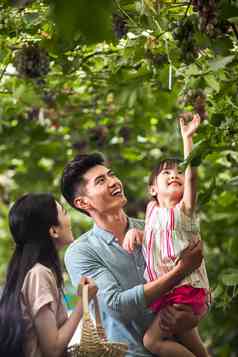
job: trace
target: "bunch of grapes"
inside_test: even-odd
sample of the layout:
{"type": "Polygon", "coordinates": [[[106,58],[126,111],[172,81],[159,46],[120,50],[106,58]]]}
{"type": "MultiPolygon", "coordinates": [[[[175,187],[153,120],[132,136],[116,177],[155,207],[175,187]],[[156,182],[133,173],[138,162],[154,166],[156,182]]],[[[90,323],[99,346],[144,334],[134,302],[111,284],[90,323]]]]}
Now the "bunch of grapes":
{"type": "Polygon", "coordinates": [[[117,39],[119,40],[120,39],[126,35],[128,31],[128,28],[127,23],[124,17],[118,14],[113,14],[113,30],[117,39]]]}
{"type": "Polygon", "coordinates": [[[98,146],[102,146],[107,142],[108,136],[109,131],[107,127],[103,125],[100,126],[100,125],[96,127],[91,129],[89,133],[89,137],[91,142],[92,142],[98,146]]]}
{"type": "Polygon", "coordinates": [[[192,4],[195,11],[199,12],[199,27],[200,31],[206,32],[209,36],[215,36],[217,32],[216,30],[216,26],[218,22],[216,8],[216,1],[214,0],[192,0],[192,4]]]}
{"type": "Polygon", "coordinates": [[[43,101],[47,104],[48,107],[53,107],[55,105],[56,99],[56,95],[53,91],[49,90],[44,90],[42,96],[43,101]]]}
{"type": "Polygon", "coordinates": [[[39,118],[39,113],[40,111],[38,107],[32,107],[27,113],[27,119],[31,121],[34,120],[38,120],[39,118]]]}
{"type": "Polygon", "coordinates": [[[72,144],[73,149],[74,149],[80,152],[80,153],[85,152],[87,147],[88,143],[86,140],[82,139],[81,139],[77,141],[72,144]]]}
{"type": "Polygon", "coordinates": [[[23,8],[33,2],[35,0],[12,0],[12,4],[15,6],[20,7],[18,8],[23,8]]]}
{"type": "Polygon", "coordinates": [[[123,138],[124,142],[124,143],[128,143],[131,137],[132,131],[131,133],[131,129],[127,126],[122,126],[119,131],[119,136],[121,136],[123,138]]]}
{"type": "Polygon", "coordinates": [[[147,50],[145,53],[145,57],[148,58],[151,63],[155,66],[161,66],[165,64],[168,64],[168,56],[165,54],[154,53],[150,50],[147,50]]]}
{"type": "Polygon", "coordinates": [[[199,114],[201,118],[201,120],[203,120],[207,117],[206,106],[206,96],[203,90],[201,89],[195,89],[197,90],[192,90],[188,91],[188,92],[184,99],[185,104],[189,104],[193,106],[195,112],[199,114]]]}
{"type": "Polygon", "coordinates": [[[190,16],[185,19],[185,21],[181,22],[179,21],[173,24],[173,29],[172,33],[175,40],[178,41],[178,48],[179,46],[181,52],[181,56],[185,62],[187,64],[188,64],[194,61],[194,60],[198,55],[198,48],[196,47],[194,39],[195,25],[192,17],[190,16]]]}
{"type": "Polygon", "coordinates": [[[44,76],[48,73],[49,69],[49,58],[47,52],[38,45],[30,43],[31,44],[25,44],[21,49],[16,52],[14,64],[19,74],[24,77],[34,79],[40,78],[44,76]]]}

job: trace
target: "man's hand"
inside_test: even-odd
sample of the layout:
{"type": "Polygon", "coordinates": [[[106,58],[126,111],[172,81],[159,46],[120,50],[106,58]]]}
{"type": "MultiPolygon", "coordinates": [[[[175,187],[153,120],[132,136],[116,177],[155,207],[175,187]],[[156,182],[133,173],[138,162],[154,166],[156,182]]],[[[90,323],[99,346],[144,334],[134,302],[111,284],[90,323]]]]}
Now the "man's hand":
{"type": "Polygon", "coordinates": [[[184,139],[187,138],[192,138],[193,134],[196,132],[201,122],[201,118],[200,118],[199,114],[195,114],[192,118],[192,120],[188,122],[187,123],[186,118],[182,117],[178,120],[180,120],[180,127],[182,136],[184,139]]]}
{"type": "Polygon", "coordinates": [[[135,228],[131,229],[127,232],[123,241],[122,247],[129,253],[132,253],[136,247],[138,245],[142,245],[143,241],[143,237],[144,235],[143,231],[142,231],[138,229],[135,228]]]}
{"type": "Polygon", "coordinates": [[[168,306],[160,311],[159,316],[159,325],[161,329],[164,333],[176,335],[181,333],[181,331],[185,332],[193,328],[198,325],[198,323],[202,316],[196,315],[193,313],[192,309],[189,305],[181,304],[179,305],[168,306]]]}
{"type": "Polygon", "coordinates": [[[181,258],[178,262],[178,264],[185,275],[185,276],[190,274],[191,272],[200,267],[201,264],[203,259],[203,243],[200,239],[199,241],[195,243],[191,243],[181,254],[181,258]]]}

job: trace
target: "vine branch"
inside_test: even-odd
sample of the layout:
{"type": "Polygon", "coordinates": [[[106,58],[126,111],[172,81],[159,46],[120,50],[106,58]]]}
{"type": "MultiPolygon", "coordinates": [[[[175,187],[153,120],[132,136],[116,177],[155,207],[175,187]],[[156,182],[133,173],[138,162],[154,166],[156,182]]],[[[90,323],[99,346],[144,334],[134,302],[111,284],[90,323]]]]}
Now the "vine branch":
{"type": "Polygon", "coordinates": [[[192,3],[192,0],[190,0],[188,4],[184,15],[183,20],[184,21],[187,16],[189,9],[192,3]]]}
{"type": "Polygon", "coordinates": [[[236,37],[238,40],[238,31],[235,24],[231,23],[231,26],[236,37]]]}

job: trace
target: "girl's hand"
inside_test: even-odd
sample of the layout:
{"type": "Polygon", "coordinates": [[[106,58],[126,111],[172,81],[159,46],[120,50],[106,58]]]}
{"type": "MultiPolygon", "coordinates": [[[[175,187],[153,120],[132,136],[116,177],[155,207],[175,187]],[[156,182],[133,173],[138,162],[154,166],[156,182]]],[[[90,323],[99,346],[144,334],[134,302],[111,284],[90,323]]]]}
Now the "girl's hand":
{"type": "Polygon", "coordinates": [[[192,118],[192,120],[188,122],[187,123],[184,117],[181,117],[180,119],[180,123],[181,133],[183,138],[191,138],[196,131],[199,126],[201,122],[201,118],[200,118],[199,114],[195,114],[192,118]]]}
{"type": "Polygon", "coordinates": [[[138,245],[142,245],[143,241],[144,232],[138,229],[134,228],[132,229],[131,229],[127,232],[123,241],[122,247],[129,253],[132,253],[136,247],[138,245]]]}
{"type": "Polygon", "coordinates": [[[90,301],[96,294],[98,289],[93,279],[86,277],[81,277],[80,282],[78,288],[77,294],[78,296],[82,296],[82,289],[83,285],[88,285],[88,297],[90,301]]]}

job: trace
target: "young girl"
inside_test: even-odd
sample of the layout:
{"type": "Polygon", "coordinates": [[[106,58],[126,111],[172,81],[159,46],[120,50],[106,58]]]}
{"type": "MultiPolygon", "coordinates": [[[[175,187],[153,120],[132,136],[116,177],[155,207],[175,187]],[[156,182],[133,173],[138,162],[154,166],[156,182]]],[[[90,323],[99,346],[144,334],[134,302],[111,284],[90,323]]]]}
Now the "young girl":
{"type": "MultiPolygon", "coordinates": [[[[17,200],[10,210],[9,215],[10,230],[16,245],[8,269],[6,283],[0,301],[0,356],[15,357],[50,357],[65,356],[67,346],[75,331],[82,315],[82,307],[80,300],[68,319],[66,310],[61,300],[62,296],[63,278],[57,251],[73,241],[69,217],[63,207],[55,200],[51,194],[26,194],[17,200]]],[[[88,284],[89,290],[89,298],[93,297],[98,289],[90,278],[82,278],[81,284],[88,284]]]]}
{"type": "MultiPolygon", "coordinates": [[[[175,159],[169,159],[161,162],[152,173],[149,182],[149,190],[154,199],[147,205],[144,239],[140,231],[132,230],[127,232],[123,245],[126,250],[130,252],[134,249],[135,244],[143,242],[143,248],[146,261],[146,267],[145,276],[148,281],[152,281],[174,268],[183,252],[189,245],[194,244],[200,239],[198,222],[194,213],[196,200],[196,169],[190,166],[186,168],[185,175],[179,168],[179,161],[175,159]]],[[[207,357],[208,355],[195,328],[175,336],[169,335],[160,329],[157,323],[153,323],[144,335],[144,344],[146,348],[156,355],[168,357],[207,357]]],[[[176,304],[189,304],[195,314],[203,316],[207,309],[207,299],[209,292],[209,286],[204,261],[200,268],[187,277],[174,289],[157,299],[151,306],[152,310],[157,313],[165,306],[176,304]]],[[[184,146],[184,157],[187,158],[192,149],[192,138],[200,123],[200,117],[196,114],[188,124],[181,118],[180,123],[184,146]]]]}

